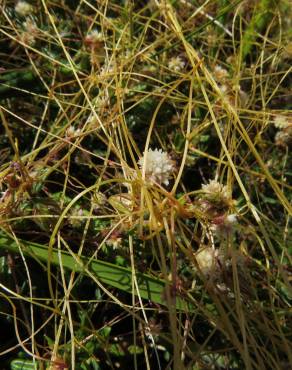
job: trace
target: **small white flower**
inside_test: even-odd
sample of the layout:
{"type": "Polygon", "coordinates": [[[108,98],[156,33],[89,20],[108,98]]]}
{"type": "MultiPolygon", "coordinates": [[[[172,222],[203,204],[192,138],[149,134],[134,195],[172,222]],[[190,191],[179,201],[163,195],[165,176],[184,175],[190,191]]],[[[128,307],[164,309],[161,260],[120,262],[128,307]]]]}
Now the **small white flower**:
{"type": "Polygon", "coordinates": [[[106,107],[109,105],[110,101],[109,97],[105,96],[101,96],[103,95],[99,96],[98,96],[96,100],[96,107],[99,109],[106,107]]]}
{"type": "Polygon", "coordinates": [[[217,80],[221,80],[226,78],[228,75],[228,71],[220,66],[218,65],[217,64],[214,68],[214,75],[217,80]]]}
{"type": "Polygon", "coordinates": [[[70,210],[69,223],[72,227],[77,228],[78,228],[82,225],[83,221],[82,215],[83,217],[83,211],[79,206],[75,206],[70,210]]]}
{"type": "Polygon", "coordinates": [[[291,136],[288,132],[282,131],[281,130],[277,132],[275,136],[275,144],[279,146],[285,147],[291,140],[291,136]]]}
{"type": "Polygon", "coordinates": [[[178,72],[182,71],[185,66],[185,62],[183,61],[181,57],[177,56],[178,57],[173,57],[169,60],[168,67],[170,69],[176,72],[178,72]]]}
{"type": "Polygon", "coordinates": [[[109,61],[111,62],[106,63],[108,62],[104,63],[104,64],[100,70],[100,78],[104,79],[105,78],[110,77],[115,71],[115,66],[113,62],[114,61],[109,61]]]}
{"type": "Polygon", "coordinates": [[[100,209],[106,204],[107,200],[106,196],[101,192],[99,191],[97,191],[94,195],[92,200],[94,205],[94,209],[95,211],[100,209]]]}
{"type": "Polygon", "coordinates": [[[121,232],[118,230],[113,230],[107,237],[105,241],[105,243],[107,246],[111,246],[114,249],[116,249],[122,246],[123,239],[122,236],[121,232]]]}
{"type": "MultiPolygon", "coordinates": [[[[105,90],[105,92],[100,94],[94,98],[92,104],[95,109],[96,110],[100,110],[106,108],[110,105],[110,99],[107,92],[105,90]]],[[[90,113],[89,118],[88,116],[87,122],[96,122],[96,116],[92,113],[90,113]]]]}
{"type": "Polygon", "coordinates": [[[227,216],[226,219],[225,223],[227,223],[231,225],[237,223],[237,216],[235,214],[231,214],[227,216]]]}
{"type": "Polygon", "coordinates": [[[202,184],[202,191],[207,194],[220,193],[222,189],[222,185],[215,180],[209,180],[209,183],[207,184],[202,184]]]}
{"type": "Polygon", "coordinates": [[[218,256],[218,250],[214,249],[210,247],[203,247],[205,248],[200,248],[196,254],[195,255],[196,261],[201,272],[205,275],[210,275],[210,274],[215,272],[217,268],[217,262],[216,260],[218,256]]]}
{"type": "Polygon", "coordinates": [[[29,15],[32,11],[33,10],[32,6],[28,3],[24,1],[18,1],[18,2],[15,6],[15,11],[20,15],[24,17],[24,16],[29,15]]]}
{"type": "Polygon", "coordinates": [[[104,38],[102,33],[96,30],[94,30],[92,31],[86,35],[85,40],[87,43],[96,44],[100,43],[104,41],[104,38]]]}
{"type": "Polygon", "coordinates": [[[210,229],[213,233],[219,237],[221,236],[225,236],[231,233],[232,233],[234,225],[237,223],[237,217],[234,213],[230,215],[224,216],[220,216],[214,219],[212,225],[211,223],[210,229]]]}
{"type": "Polygon", "coordinates": [[[70,137],[78,136],[81,132],[81,130],[79,129],[75,129],[74,126],[69,126],[66,131],[66,136],[72,138],[70,137]]]}
{"type": "Polygon", "coordinates": [[[21,38],[20,38],[23,43],[29,45],[29,46],[33,46],[35,43],[35,37],[29,33],[27,32],[25,32],[21,34],[21,38]]]}
{"type": "Polygon", "coordinates": [[[227,85],[223,84],[224,85],[220,85],[219,88],[221,92],[223,95],[227,93],[228,89],[227,85]]]}
{"type": "Polygon", "coordinates": [[[111,238],[107,239],[105,243],[109,246],[113,248],[114,250],[119,248],[122,244],[122,240],[123,241],[121,237],[117,237],[119,238],[111,238]]]}
{"type": "Polygon", "coordinates": [[[32,20],[28,19],[26,19],[26,21],[22,23],[24,30],[21,32],[19,37],[20,41],[27,45],[33,46],[34,45],[36,41],[35,36],[37,36],[38,32],[38,30],[37,26],[32,20]]]}
{"type": "Polygon", "coordinates": [[[286,117],[282,115],[276,115],[274,119],[274,126],[279,129],[285,129],[292,126],[292,122],[289,122],[287,117],[286,117]]]}
{"type": "Polygon", "coordinates": [[[26,31],[32,34],[37,34],[38,32],[38,28],[36,24],[30,19],[27,19],[24,23],[23,21],[23,26],[25,30],[26,31]]]}
{"type": "Polygon", "coordinates": [[[149,149],[148,152],[144,153],[143,157],[139,159],[138,163],[141,169],[145,167],[145,172],[146,178],[152,182],[156,182],[162,184],[169,185],[169,179],[174,169],[174,165],[173,161],[169,158],[168,154],[160,149],[149,149]]]}
{"type": "Polygon", "coordinates": [[[119,194],[113,195],[108,199],[109,203],[113,208],[119,212],[126,213],[127,213],[133,209],[133,205],[131,197],[128,193],[123,193],[119,194]]]}
{"type": "Polygon", "coordinates": [[[208,196],[212,196],[210,197],[217,196],[221,196],[222,198],[229,199],[231,196],[226,185],[223,185],[218,182],[215,180],[209,180],[209,183],[207,184],[202,184],[202,191],[208,196]]]}

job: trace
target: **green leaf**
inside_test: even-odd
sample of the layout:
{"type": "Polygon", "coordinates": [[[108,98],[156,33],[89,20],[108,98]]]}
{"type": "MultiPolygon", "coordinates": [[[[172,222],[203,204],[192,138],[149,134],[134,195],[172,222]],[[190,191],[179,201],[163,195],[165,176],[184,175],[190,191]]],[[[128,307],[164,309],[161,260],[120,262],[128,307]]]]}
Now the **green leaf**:
{"type": "MultiPolygon", "coordinates": [[[[67,252],[61,251],[61,258],[63,267],[73,271],[86,274],[91,273],[102,282],[116,288],[126,292],[132,295],[132,273],[131,269],[119,266],[99,260],[91,260],[85,257],[73,256],[67,252]]],[[[163,280],[141,273],[137,273],[136,276],[138,284],[139,294],[142,298],[161,305],[168,306],[164,299],[166,285],[163,280]]],[[[18,240],[24,254],[40,261],[46,261],[50,260],[51,264],[59,266],[58,250],[54,249],[49,253],[47,246],[40,245],[35,243],[18,240]]],[[[19,249],[18,244],[9,235],[2,232],[0,235],[0,248],[9,250],[18,253],[19,249]]],[[[176,300],[176,309],[188,312],[194,310],[193,305],[177,295],[176,300]]],[[[137,296],[138,294],[135,290],[137,296]]]]}
{"type": "Polygon", "coordinates": [[[129,353],[133,355],[136,354],[142,354],[143,352],[143,348],[139,347],[140,346],[130,345],[128,348],[129,353]]]}
{"type": "Polygon", "coordinates": [[[98,333],[100,333],[98,334],[105,338],[108,338],[110,334],[111,330],[111,327],[107,326],[103,327],[102,329],[100,329],[98,333]]]}
{"type": "Polygon", "coordinates": [[[112,344],[109,348],[109,352],[114,355],[118,357],[124,356],[125,354],[124,350],[122,348],[119,344],[112,344]]]}
{"type": "Polygon", "coordinates": [[[250,52],[255,41],[258,33],[264,31],[267,26],[273,15],[273,10],[276,8],[277,4],[274,0],[261,0],[255,5],[254,10],[253,16],[249,22],[242,39],[242,57],[244,60],[250,52]]]}
{"type": "Polygon", "coordinates": [[[10,364],[10,369],[13,370],[29,370],[36,369],[36,365],[32,362],[34,361],[19,359],[14,359],[10,364]]]}

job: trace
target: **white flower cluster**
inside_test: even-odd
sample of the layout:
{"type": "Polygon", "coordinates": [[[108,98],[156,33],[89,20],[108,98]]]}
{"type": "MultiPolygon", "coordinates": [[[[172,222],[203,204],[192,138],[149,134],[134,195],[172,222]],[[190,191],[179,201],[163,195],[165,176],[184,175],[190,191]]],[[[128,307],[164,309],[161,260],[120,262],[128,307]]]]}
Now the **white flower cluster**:
{"type": "Polygon", "coordinates": [[[208,198],[208,196],[212,196],[211,197],[217,196],[221,197],[225,199],[229,199],[231,196],[230,192],[228,190],[227,186],[221,184],[215,180],[209,180],[209,183],[207,184],[202,184],[202,190],[208,198]]]}
{"type": "Polygon", "coordinates": [[[104,41],[104,38],[102,33],[96,30],[93,30],[87,34],[85,38],[85,41],[94,45],[100,43],[104,41]]]}
{"type": "Polygon", "coordinates": [[[141,169],[145,167],[145,171],[146,179],[160,184],[168,185],[171,174],[174,169],[174,163],[169,157],[167,153],[162,151],[162,149],[150,149],[146,152],[144,152],[143,158],[140,158],[138,163],[141,169]]]}
{"type": "Polygon", "coordinates": [[[111,247],[115,250],[119,248],[120,247],[121,247],[123,239],[120,237],[112,237],[108,239],[105,242],[106,245],[111,247]]]}
{"type": "Polygon", "coordinates": [[[27,31],[25,31],[21,33],[19,38],[21,42],[25,44],[26,45],[33,46],[35,43],[36,42],[35,37],[33,34],[27,31]]]}
{"type": "Polygon", "coordinates": [[[227,216],[225,222],[230,225],[232,225],[236,223],[237,223],[237,218],[236,214],[231,214],[227,216]]]}
{"type": "Polygon", "coordinates": [[[231,233],[232,233],[233,229],[237,222],[237,217],[235,214],[231,214],[226,216],[225,216],[219,220],[217,218],[216,222],[211,225],[210,229],[213,233],[219,237],[221,236],[225,236],[231,233]]]}
{"type": "Polygon", "coordinates": [[[38,33],[38,29],[37,25],[30,19],[28,17],[24,23],[23,21],[23,26],[26,32],[28,32],[32,34],[36,34],[38,33]]]}
{"type": "Polygon", "coordinates": [[[205,247],[199,249],[195,256],[198,266],[203,275],[209,275],[216,272],[217,267],[217,263],[216,258],[218,258],[218,250],[210,247],[205,247]]]}
{"type": "Polygon", "coordinates": [[[283,146],[283,147],[287,146],[290,141],[291,143],[292,133],[292,120],[287,117],[283,115],[279,114],[275,116],[274,121],[274,125],[279,131],[276,133],[275,138],[275,144],[279,146],[283,146]]]}
{"type": "Polygon", "coordinates": [[[289,122],[288,118],[282,115],[276,115],[274,119],[274,126],[279,129],[282,130],[292,126],[292,123],[290,122],[289,122]]]}
{"type": "Polygon", "coordinates": [[[80,206],[76,206],[72,208],[71,207],[69,218],[68,220],[70,225],[74,228],[78,228],[82,225],[83,221],[83,220],[82,216],[84,215],[83,212],[82,208],[78,207],[80,206]]]}
{"type": "Polygon", "coordinates": [[[214,75],[217,80],[221,80],[226,78],[227,76],[228,78],[228,71],[220,66],[221,65],[216,65],[214,68],[214,75]]]}
{"type": "Polygon", "coordinates": [[[29,15],[32,11],[33,10],[32,6],[28,3],[24,1],[18,1],[16,5],[15,6],[15,12],[24,17],[25,16],[29,15]]]}
{"type": "Polygon", "coordinates": [[[289,142],[290,141],[290,137],[289,133],[281,130],[277,132],[275,136],[275,143],[276,145],[285,147],[289,142]]]}
{"type": "Polygon", "coordinates": [[[22,23],[24,30],[20,35],[20,40],[25,44],[32,46],[34,45],[36,41],[35,36],[37,36],[39,31],[37,26],[31,19],[27,18],[26,17],[26,21],[22,23]]]}
{"type": "Polygon", "coordinates": [[[99,191],[97,191],[93,196],[92,200],[94,205],[94,209],[95,211],[100,209],[101,208],[106,204],[107,200],[106,196],[101,192],[99,191]]]}
{"type": "Polygon", "coordinates": [[[172,71],[178,72],[182,71],[185,66],[185,62],[183,61],[181,57],[177,56],[178,57],[172,57],[169,61],[168,65],[169,69],[174,70],[172,71]]]}
{"type": "Polygon", "coordinates": [[[105,62],[101,69],[100,70],[100,75],[99,77],[103,80],[109,77],[112,77],[112,75],[115,71],[115,65],[113,61],[108,61],[110,62],[105,62]]]}
{"type": "Polygon", "coordinates": [[[75,129],[75,127],[73,126],[69,126],[66,131],[66,137],[71,138],[77,136],[79,136],[81,134],[81,130],[79,129],[75,129]]]}

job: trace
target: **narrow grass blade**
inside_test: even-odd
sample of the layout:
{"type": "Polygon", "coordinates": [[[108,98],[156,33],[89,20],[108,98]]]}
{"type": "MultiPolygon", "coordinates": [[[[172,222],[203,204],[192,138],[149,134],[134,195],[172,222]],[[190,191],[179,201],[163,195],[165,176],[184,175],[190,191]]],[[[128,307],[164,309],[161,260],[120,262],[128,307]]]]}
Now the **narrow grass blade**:
{"type": "MultiPolygon", "coordinates": [[[[61,251],[63,267],[75,272],[86,273],[85,267],[98,278],[102,282],[116,288],[129,293],[132,294],[132,273],[130,269],[122,267],[106,262],[98,260],[89,261],[89,259],[85,257],[78,257],[78,261],[65,251],[61,251]]],[[[166,285],[163,280],[152,277],[146,274],[136,273],[139,289],[139,293],[141,297],[155,303],[166,306],[166,301],[163,299],[166,285]]],[[[41,261],[48,261],[48,247],[37,244],[24,241],[20,241],[23,253],[28,256],[41,261]]],[[[0,249],[6,249],[17,253],[19,249],[18,245],[13,239],[6,235],[0,234],[0,249]]],[[[180,297],[176,297],[176,308],[185,312],[190,311],[193,309],[191,304],[180,297]]],[[[53,249],[50,259],[51,263],[55,265],[59,265],[58,251],[53,249]]]]}

